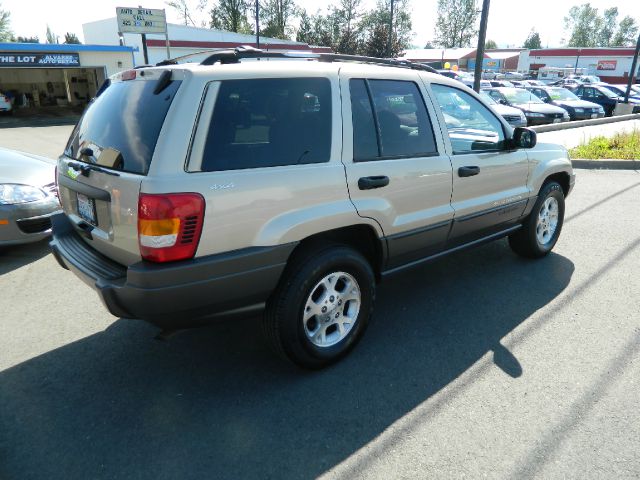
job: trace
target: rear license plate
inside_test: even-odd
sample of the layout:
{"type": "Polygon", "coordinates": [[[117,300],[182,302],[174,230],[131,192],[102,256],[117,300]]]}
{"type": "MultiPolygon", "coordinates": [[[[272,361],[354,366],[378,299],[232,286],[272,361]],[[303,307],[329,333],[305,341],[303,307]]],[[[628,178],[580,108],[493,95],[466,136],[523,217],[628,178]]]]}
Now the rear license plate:
{"type": "Polygon", "coordinates": [[[82,194],[77,193],[78,207],[78,212],[80,217],[87,222],[93,225],[97,225],[96,219],[95,204],[94,200],[82,194]]]}
{"type": "Polygon", "coordinates": [[[594,113],[595,114],[591,114],[591,118],[597,118],[598,116],[598,114],[594,113]]]}
{"type": "Polygon", "coordinates": [[[559,118],[555,118],[557,119],[553,119],[553,123],[561,123],[561,119],[559,118]]]}

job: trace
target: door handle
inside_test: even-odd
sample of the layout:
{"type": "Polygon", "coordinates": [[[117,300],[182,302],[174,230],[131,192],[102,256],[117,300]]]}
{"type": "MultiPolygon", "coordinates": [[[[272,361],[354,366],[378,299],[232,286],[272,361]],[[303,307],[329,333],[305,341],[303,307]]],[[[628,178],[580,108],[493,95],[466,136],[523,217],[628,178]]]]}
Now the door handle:
{"type": "Polygon", "coordinates": [[[458,173],[459,177],[468,177],[478,175],[480,172],[480,167],[476,166],[466,166],[458,168],[458,173]]]}
{"type": "Polygon", "coordinates": [[[380,188],[388,185],[390,181],[387,176],[370,176],[368,177],[361,177],[358,181],[358,186],[360,190],[367,190],[371,189],[380,188]]]}

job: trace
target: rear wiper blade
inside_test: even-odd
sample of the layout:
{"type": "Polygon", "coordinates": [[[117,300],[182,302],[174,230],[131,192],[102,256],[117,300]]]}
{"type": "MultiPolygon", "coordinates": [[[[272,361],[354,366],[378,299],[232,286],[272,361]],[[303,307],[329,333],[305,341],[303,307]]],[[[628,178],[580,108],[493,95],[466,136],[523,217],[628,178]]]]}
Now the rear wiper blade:
{"type": "Polygon", "coordinates": [[[98,166],[86,163],[70,162],[67,165],[76,171],[79,171],[83,176],[88,177],[91,171],[94,171],[107,174],[113,176],[120,176],[119,173],[104,169],[98,166]]]}

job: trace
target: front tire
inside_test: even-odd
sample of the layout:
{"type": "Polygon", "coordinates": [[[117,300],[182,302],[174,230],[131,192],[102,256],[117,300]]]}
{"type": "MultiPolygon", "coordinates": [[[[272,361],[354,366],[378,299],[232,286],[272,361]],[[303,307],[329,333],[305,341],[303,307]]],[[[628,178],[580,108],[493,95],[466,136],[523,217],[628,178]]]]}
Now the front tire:
{"type": "Polygon", "coordinates": [[[519,255],[529,258],[539,258],[548,254],[554,247],[559,237],[563,224],[565,207],[564,200],[564,193],[560,184],[553,180],[544,184],[540,191],[538,198],[531,212],[523,224],[521,229],[509,236],[509,244],[513,251],[519,255]]]}
{"type": "Polygon", "coordinates": [[[304,368],[317,369],[332,364],[348,353],[362,336],[367,326],[373,307],[375,292],[375,278],[369,262],[358,252],[347,246],[336,245],[312,250],[295,258],[284,273],[279,286],[268,303],[263,320],[263,330],[272,348],[281,356],[304,368]]]}

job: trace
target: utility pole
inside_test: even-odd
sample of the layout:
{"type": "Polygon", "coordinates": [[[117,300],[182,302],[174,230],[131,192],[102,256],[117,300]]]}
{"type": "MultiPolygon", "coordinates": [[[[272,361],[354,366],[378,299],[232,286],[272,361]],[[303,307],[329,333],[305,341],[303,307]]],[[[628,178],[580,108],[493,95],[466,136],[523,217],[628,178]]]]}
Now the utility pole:
{"type": "Polygon", "coordinates": [[[486,32],[488,20],[488,16],[490,4],[490,0],[483,0],[483,4],[478,41],[478,45],[476,55],[476,60],[474,72],[474,90],[478,93],[480,90],[480,84],[482,73],[483,62],[485,46],[486,32]]]}
{"type": "Polygon", "coordinates": [[[260,46],[260,42],[259,23],[259,0],[256,0],[256,46],[259,50],[260,46]]]}
{"type": "Polygon", "coordinates": [[[390,12],[389,29],[389,33],[387,49],[387,58],[391,58],[392,54],[393,32],[393,26],[394,4],[394,0],[391,0],[390,5],[390,12]]]}
{"type": "Polygon", "coordinates": [[[628,83],[625,94],[624,103],[628,103],[631,87],[636,71],[636,67],[640,51],[640,35],[639,35],[630,72],[629,73],[628,83]]]}

